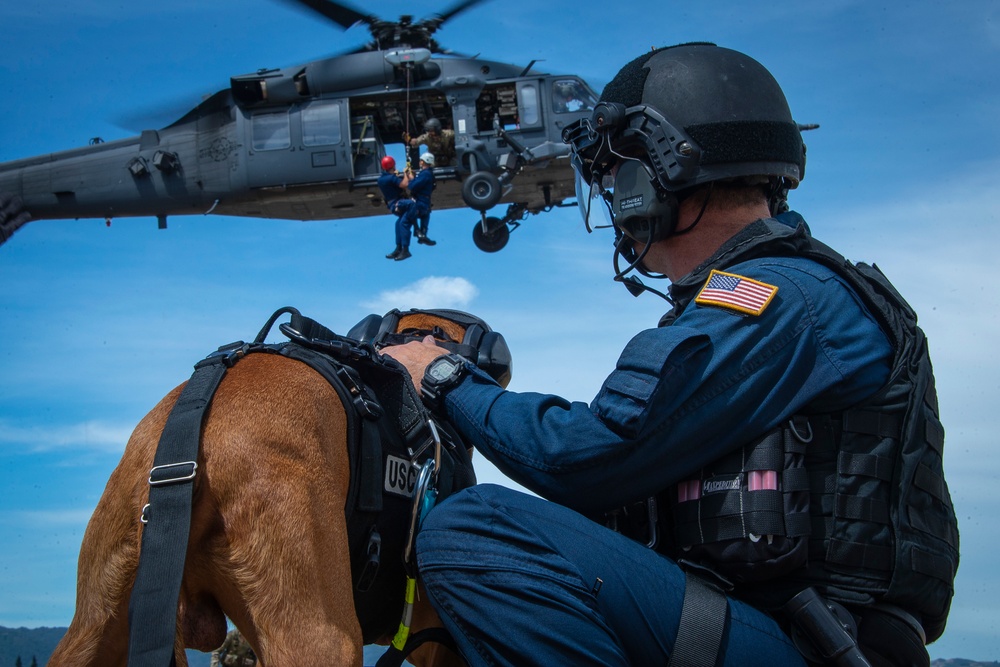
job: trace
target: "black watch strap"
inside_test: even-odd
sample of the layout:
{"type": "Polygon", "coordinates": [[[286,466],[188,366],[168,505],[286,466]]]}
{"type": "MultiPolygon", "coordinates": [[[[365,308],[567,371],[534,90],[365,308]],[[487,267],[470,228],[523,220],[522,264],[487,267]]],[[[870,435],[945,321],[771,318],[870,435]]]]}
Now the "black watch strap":
{"type": "Polygon", "coordinates": [[[421,382],[421,393],[424,401],[433,412],[444,413],[444,397],[446,393],[459,384],[468,372],[465,359],[459,355],[453,353],[440,356],[431,362],[427,367],[421,382]]]}

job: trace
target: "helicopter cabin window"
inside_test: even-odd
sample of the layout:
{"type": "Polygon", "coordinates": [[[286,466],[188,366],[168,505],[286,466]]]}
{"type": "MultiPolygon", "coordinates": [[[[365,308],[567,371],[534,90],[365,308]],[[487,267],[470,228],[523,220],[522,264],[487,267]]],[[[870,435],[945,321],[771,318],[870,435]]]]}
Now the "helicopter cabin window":
{"type": "Polygon", "coordinates": [[[518,86],[518,101],[520,122],[521,126],[530,126],[537,125],[540,121],[538,86],[533,83],[526,83],[518,86]]]}
{"type": "Polygon", "coordinates": [[[342,139],[340,106],[339,102],[314,102],[304,107],[301,112],[302,134],[303,144],[307,146],[317,146],[339,144],[342,139]]]}
{"type": "Polygon", "coordinates": [[[553,82],[552,90],[553,110],[556,114],[583,111],[592,111],[597,102],[593,95],[578,79],[561,79],[553,82]]]}
{"type": "Polygon", "coordinates": [[[263,151],[287,149],[291,144],[289,116],[286,110],[281,112],[257,113],[252,116],[252,145],[254,150],[263,151]]]}

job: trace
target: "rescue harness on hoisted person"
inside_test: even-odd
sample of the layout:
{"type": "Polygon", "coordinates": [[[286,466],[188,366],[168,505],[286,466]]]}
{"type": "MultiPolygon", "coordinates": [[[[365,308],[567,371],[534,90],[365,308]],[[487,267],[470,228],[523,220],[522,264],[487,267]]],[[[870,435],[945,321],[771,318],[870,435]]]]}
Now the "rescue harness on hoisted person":
{"type": "MultiPolygon", "coordinates": [[[[658,549],[687,568],[689,575],[709,581],[710,592],[692,606],[706,606],[723,591],[782,617],[781,608],[801,593],[819,593],[817,605],[794,604],[796,610],[822,608],[853,619],[829,618],[834,629],[860,620],[861,647],[904,659],[900,664],[923,664],[927,661],[925,645],[942,635],[949,610],[959,558],[957,521],[943,473],[944,438],[925,336],[917,325],[915,313],[876,267],[853,263],[810,236],[804,222],[794,229],[760,220],[746,229],[728,254],[722,253],[708,266],[719,271],[754,258],[784,256],[805,257],[832,269],[852,288],[876,320],[894,349],[890,379],[880,391],[858,405],[837,414],[814,413],[807,406],[789,421],[701,470],[699,477],[679,482],[656,497],[666,539],[660,540],[658,549]]],[[[672,287],[676,307],[660,321],[668,327],[695,297],[708,278],[708,271],[672,287]]],[[[795,627],[789,627],[796,644],[814,664],[832,664],[830,657],[799,643],[795,627]]],[[[713,633],[689,620],[688,625],[703,647],[713,633]]],[[[651,533],[640,513],[631,523],[639,528],[635,538],[644,542],[651,533]]]]}
{"type": "MultiPolygon", "coordinates": [[[[375,349],[391,336],[400,311],[364,319],[351,333],[368,336],[366,340],[338,335],[290,307],[276,310],[252,343],[239,341],[221,347],[199,363],[168,418],[149,475],[150,497],[141,514],[144,525],[137,575],[129,606],[129,665],[160,666],[172,664],[177,606],[187,547],[202,419],[225,372],[249,353],[277,354],[307,364],[331,384],[345,407],[350,468],[350,483],[345,507],[355,608],[366,645],[399,629],[389,651],[378,664],[384,667],[401,664],[407,654],[425,641],[438,641],[455,648],[448,634],[434,628],[409,637],[409,619],[415,585],[413,543],[420,521],[436,500],[477,482],[466,447],[447,424],[437,423],[423,405],[404,368],[393,359],[379,355],[375,349]],[[277,319],[287,313],[292,318],[278,327],[290,341],[271,345],[263,342],[277,319]]],[[[446,338],[441,345],[474,361],[482,360],[490,370],[509,379],[510,359],[506,343],[481,320],[460,311],[413,311],[456,320],[471,333],[458,342],[446,338]]],[[[412,332],[413,340],[424,332],[412,332]]]]}

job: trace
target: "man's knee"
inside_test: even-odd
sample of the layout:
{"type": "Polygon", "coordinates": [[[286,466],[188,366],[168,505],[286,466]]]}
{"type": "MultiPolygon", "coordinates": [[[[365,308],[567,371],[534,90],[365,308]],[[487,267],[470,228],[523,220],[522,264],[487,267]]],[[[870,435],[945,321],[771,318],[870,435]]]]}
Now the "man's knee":
{"type": "Polygon", "coordinates": [[[416,544],[418,553],[438,550],[447,544],[473,548],[472,544],[494,539],[493,534],[498,525],[503,524],[507,515],[503,509],[518,500],[519,492],[501,486],[489,484],[480,484],[457,492],[438,504],[424,519],[416,544]]]}
{"type": "Polygon", "coordinates": [[[421,530],[456,530],[461,531],[480,520],[485,520],[487,515],[492,514],[496,506],[510,489],[492,484],[479,484],[456,492],[440,503],[426,516],[421,530]]]}

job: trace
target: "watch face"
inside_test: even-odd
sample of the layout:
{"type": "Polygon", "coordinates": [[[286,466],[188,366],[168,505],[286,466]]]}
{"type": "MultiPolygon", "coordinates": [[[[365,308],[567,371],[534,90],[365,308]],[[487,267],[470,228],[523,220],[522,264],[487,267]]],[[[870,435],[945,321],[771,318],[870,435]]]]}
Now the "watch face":
{"type": "Polygon", "coordinates": [[[431,378],[437,381],[442,381],[451,376],[459,365],[447,357],[441,357],[433,362],[427,369],[426,373],[431,378]]]}

